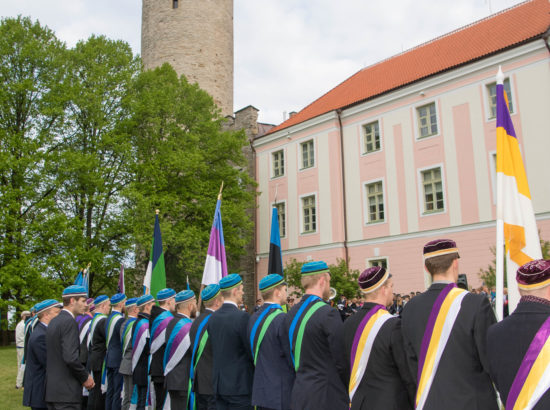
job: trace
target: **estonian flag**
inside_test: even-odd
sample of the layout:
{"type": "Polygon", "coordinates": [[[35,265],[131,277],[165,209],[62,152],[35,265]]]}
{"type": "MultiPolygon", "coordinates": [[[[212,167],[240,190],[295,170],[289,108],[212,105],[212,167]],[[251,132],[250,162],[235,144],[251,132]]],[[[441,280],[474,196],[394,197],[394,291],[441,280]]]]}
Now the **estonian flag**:
{"type": "Polygon", "coordinates": [[[277,208],[275,206],[272,210],[271,232],[270,243],[269,259],[268,266],[268,274],[278,274],[283,276],[282,254],[280,242],[279,224],[277,208]]]}

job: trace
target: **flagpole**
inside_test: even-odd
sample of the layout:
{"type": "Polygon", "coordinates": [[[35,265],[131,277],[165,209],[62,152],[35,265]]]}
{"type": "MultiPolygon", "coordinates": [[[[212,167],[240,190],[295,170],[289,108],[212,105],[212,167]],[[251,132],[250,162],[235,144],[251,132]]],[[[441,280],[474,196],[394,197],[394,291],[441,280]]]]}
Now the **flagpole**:
{"type": "MultiPolygon", "coordinates": [[[[497,321],[501,321],[503,318],[503,304],[504,282],[504,233],[503,210],[503,176],[502,172],[497,172],[497,194],[496,245],[496,270],[495,274],[496,278],[496,293],[495,310],[497,321]]],[[[497,84],[503,84],[504,80],[504,75],[501,69],[500,65],[496,78],[497,84]]],[[[497,153],[497,162],[504,160],[498,156],[502,154],[497,153]]],[[[502,167],[497,166],[497,169],[502,169],[502,167]]]]}

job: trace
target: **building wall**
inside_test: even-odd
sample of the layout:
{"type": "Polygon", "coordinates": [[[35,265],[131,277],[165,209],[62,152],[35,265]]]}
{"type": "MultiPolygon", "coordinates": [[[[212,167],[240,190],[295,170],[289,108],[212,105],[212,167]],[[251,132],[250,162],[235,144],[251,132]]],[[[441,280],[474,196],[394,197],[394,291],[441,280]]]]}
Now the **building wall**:
{"type": "Polygon", "coordinates": [[[493,83],[499,64],[510,81],[513,107],[512,119],[522,148],[541,237],[550,241],[550,161],[545,160],[550,147],[550,57],[541,39],[422,81],[367,102],[348,108],[341,113],[342,130],[336,113],[332,112],[256,140],[259,199],[257,231],[258,276],[265,276],[269,248],[270,210],[277,192],[277,202],[284,201],[286,206],[286,235],[281,241],[284,262],[292,257],[298,260],[321,259],[334,263],[345,255],[343,226],[347,227],[347,243],[350,267],[361,270],[367,267],[369,258],[386,257],[398,292],[424,289],[424,277],[421,253],[423,244],[436,237],[450,237],[456,239],[461,250],[461,271],[467,274],[471,285],[480,285],[478,271],[488,266],[494,258],[490,249],[495,243],[495,119],[490,117],[488,84],[493,83]],[[435,213],[425,213],[421,171],[436,166],[441,168],[445,209],[435,213]],[[381,223],[368,223],[365,184],[382,180],[385,218],[381,223]],[[438,134],[430,137],[418,138],[417,107],[434,102],[437,113],[438,134]],[[301,234],[301,196],[315,193],[317,205],[317,229],[315,233],[301,234]],[[363,126],[378,120],[381,137],[380,151],[363,154],[363,126]],[[315,142],[315,167],[300,171],[300,143],[311,139],[315,142]],[[285,152],[285,175],[277,178],[272,177],[272,153],[281,149],[285,152]],[[342,186],[341,130],[343,134],[343,151],[346,193],[345,199],[347,216],[344,222],[342,186]]]}

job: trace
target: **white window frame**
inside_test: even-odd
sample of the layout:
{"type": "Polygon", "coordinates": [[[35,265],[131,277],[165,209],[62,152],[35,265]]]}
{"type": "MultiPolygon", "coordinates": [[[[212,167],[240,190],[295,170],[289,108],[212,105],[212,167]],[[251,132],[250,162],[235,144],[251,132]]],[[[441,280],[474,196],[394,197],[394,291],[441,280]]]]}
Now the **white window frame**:
{"type": "MultiPolygon", "coordinates": [[[[493,79],[483,82],[482,86],[483,90],[484,105],[485,111],[485,118],[486,122],[496,121],[496,114],[493,118],[491,115],[491,106],[489,102],[489,86],[496,83],[493,76],[493,79]]],[[[505,82],[507,80],[510,82],[511,98],[508,96],[509,100],[512,102],[512,106],[513,110],[509,113],[512,115],[516,114],[517,110],[517,106],[514,89],[514,85],[511,74],[505,78],[505,82]]]]}
{"type": "Polygon", "coordinates": [[[363,200],[364,224],[367,226],[371,226],[379,224],[387,223],[387,208],[384,177],[375,179],[363,182],[363,200]],[[371,184],[378,183],[380,182],[382,185],[382,190],[384,209],[384,220],[375,221],[371,222],[369,217],[370,211],[369,213],[369,208],[367,186],[371,184]]]}
{"type": "Polygon", "coordinates": [[[413,109],[414,129],[415,141],[422,141],[437,137],[441,135],[441,125],[440,114],[438,105],[438,101],[435,99],[433,100],[428,100],[416,105],[414,105],[413,109]],[[432,104],[435,106],[436,117],[437,133],[435,134],[423,137],[420,134],[418,113],[418,109],[432,104]]]}
{"type": "Polygon", "coordinates": [[[437,164],[432,164],[432,165],[417,169],[418,191],[420,217],[428,217],[434,215],[438,215],[447,213],[447,201],[446,190],[445,175],[445,171],[443,163],[439,163],[437,164]],[[441,174],[443,198],[444,206],[442,210],[432,211],[425,212],[425,202],[423,181],[422,174],[425,171],[431,170],[437,168],[441,168],[441,174]]]}
{"type": "Polygon", "coordinates": [[[389,259],[387,256],[377,256],[379,257],[375,257],[367,258],[366,260],[366,264],[365,264],[367,269],[373,266],[370,264],[374,261],[385,260],[386,262],[386,270],[388,271],[390,270],[389,259]]]}
{"type": "Polygon", "coordinates": [[[270,152],[270,171],[271,179],[277,179],[285,176],[286,174],[286,167],[287,159],[286,152],[285,148],[280,147],[271,151],[270,152]],[[282,152],[283,156],[283,161],[282,174],[280,175],[275,176],[274,163],[274,154],[280,152],[282,152]]]}
{"type": "MultiPolygon", "coordinates": [[[[287,237],[287,229],[288,227],[286,223],[288,215],[287,199],[283,200],[280,200],[276,202],[272,202],[271,204],[271,208],[275,207],[275,205],[282,204],[284,204],[285,212],[285,235],[283,235],[282,236],[280,227],[279,225],[279,230],[280,238],[282,239],[287,237]]],[[[278,218],[279,216],[279,211],[278,213],[278,218]]]]}
{"type": "Polygon", "coordinates": [[[316,234],[318,232],[319,222],[319,214],[318,199],[317,192],[313,192],[305,194],[299,196],[300,221],[300,236],[304,236],[316,234]],[[316,218],[315,219],[315,231],[304,231],[304,218],[303,199],[312,196],[314,197],[315,207],[316,212],[315,213],[316,218]]]}
{"type": "Polygon", "coordinates": [[[383,141],[382,122],[380,118],[375,118],[368,121],[364,122],[360,125],[360,133],[361,139],[360,137],[361,149],[361,156],[366,156],[375,154],[379,153],[383,151],[383,141]],[[378,124],[380,144],[380,149],[368,152],[365,150],[366,144],[366,137],[365,128],[366,126],[377,122],[378,124]]]}
{"type": "Polygon", "coordinates": [[[313,138],[308,138],[298,141],[298,150],[299,159],[298,157],[299,165],[299,170],[302,171],[310,170],[315,168],[317,164],[316,157],[316,143],[315,138],[311,137],[313,138]],[[313,145],[313,165],[308,167],[303,167],[303,144],[310,142],[311,141],[313,145]]]}

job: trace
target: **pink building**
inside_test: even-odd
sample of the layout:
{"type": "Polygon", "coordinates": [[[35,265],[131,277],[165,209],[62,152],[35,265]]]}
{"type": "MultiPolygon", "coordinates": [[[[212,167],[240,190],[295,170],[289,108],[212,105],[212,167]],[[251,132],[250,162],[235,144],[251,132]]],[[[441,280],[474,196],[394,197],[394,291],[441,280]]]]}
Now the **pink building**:
{"type": "Polygon", "coordinates": [[[490,250],[495,244],[495,168],[496,148],[495,125],[495,76],[500,64],[506,76],[505,84],[511,103],[512,118],[522,147],[538,225],[542,239],[550,239],[550,1],[534,0],[511,8],[361,70],[281,124],[255,140],[258,191],[257,230],[257,266],[258,280],[266,274],[269,246],[271,206],[279,208],[283,264],[293,258],[300,261],[323,260],[330,264],[348,256],[352,268],[362,270],[375,264],[385,264],[394,276],[396,292],[424,290],[423,245],[428,241],[440,237],[456,239],[461,253],[460,267],[471,285],[480,286],[479,270],[488,266],[494,258],[490,250]]]}

